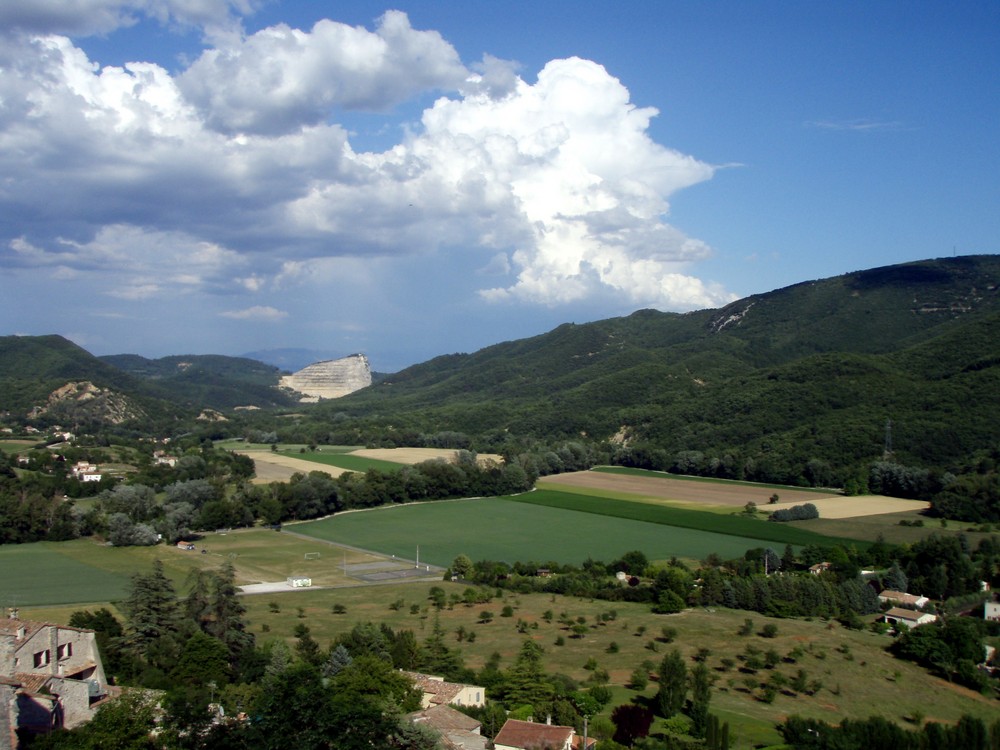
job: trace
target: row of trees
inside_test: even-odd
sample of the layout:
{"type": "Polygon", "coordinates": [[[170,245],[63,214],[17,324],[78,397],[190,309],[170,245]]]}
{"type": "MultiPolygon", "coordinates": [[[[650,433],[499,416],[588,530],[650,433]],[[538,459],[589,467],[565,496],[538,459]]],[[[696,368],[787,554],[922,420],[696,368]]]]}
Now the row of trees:
{"type": "Polygon", "coordinates": [[[930,750],[934,748],[947,748],[951,750],[992,750],[1000,745],[1000,720],[988,725],[980,719],[964,715],[954,726],[930,721],[915,730],[908,730],[894,722],[880,717],[858,720],[845,719],[839,725],[833,726],[819,720],[793,716],[778,726],[788,746],[797,750],[869,750],[873,748],[891,748],[895,750],[930,750]]]}

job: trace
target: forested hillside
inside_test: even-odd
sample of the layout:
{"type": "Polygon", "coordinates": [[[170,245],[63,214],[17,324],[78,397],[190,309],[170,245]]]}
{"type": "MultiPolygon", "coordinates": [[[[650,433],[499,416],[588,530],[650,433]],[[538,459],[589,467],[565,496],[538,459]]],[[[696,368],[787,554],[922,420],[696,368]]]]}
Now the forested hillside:
{"type": "Polygon", "coordinates": [[[741,300],[724,308],[681,315],[644,310],[630,316],[583,325],[567,324],[539,337],[499,344],[472,354],[447,355],[408,369],[375,386],[318,408],[316,427],[350,416],[393,427],[396,436],[443,427],[476,435],[492,435],[491,450],[516,437],[611,440],[617,462],[651,468],[793,483],[842,484],[866,474],[869,463],[889,456],[899,463],[944,470],[997,442],[997,426],[991,416],[1000,408],[1000,258],[980,256],[907,264],[806,283],[741,300]]]}
{"type": "Polygon", "coordinates": [[[879,268],[801,284],[740,300],[720,309],[681,314],[642,310],[629,316],[584,324],[568,323],[540,336],[495,345],[470,354],[445,355],[396,373],[357,393],[313,406],[297,405],[294,421],[279,416],[288,399],[276,388],[278,369],[246,358],[191,356],[149,360],[131,354],[97,359],[59,336],[0,338],[1,409],[23,415],[68,380],[86,379],[132,396],[159,397],[162,408],[145,408],[146,414],[185,412],[190,420],[205,407],[226,411],[232,423],[214,430],[213,436],[238,435],[319,444],[439,445],[516,455],[544,444],[585,441],[613,463],[678,472],[783,483],[839,486],[929,497],[942,489],[949,474],[973,474],[997,448],[1000,395],[1000,257],[972,255],[879,268]],[[266,412],[236,417],[234,407],[263,406],[266,412]]]}

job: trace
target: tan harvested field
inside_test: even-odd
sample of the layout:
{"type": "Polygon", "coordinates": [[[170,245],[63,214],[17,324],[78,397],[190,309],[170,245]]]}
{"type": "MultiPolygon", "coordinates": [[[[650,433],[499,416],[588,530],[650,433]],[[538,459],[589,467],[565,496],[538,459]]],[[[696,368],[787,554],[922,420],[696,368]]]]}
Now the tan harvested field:
{"type": "MultiPolygon", "coordinates": [[[[453,449],[423,448],[394,448],[392,449],[359,449],[351,452],[351,455],[406,464],[414,464],[433,459],[442,458],[453,461],[457,452],[453,449]]],[[[478,461],[491,460],[502,462],[502,457],[495,454],[478,454],[478,461]]]]}
{"type": "MultiPolygon", "coordinates": [[[[584,471],[548,476],[539,482],[545,486],[556,489],[563,487],[606,491],[636,495],[636,500],[665,501],[676,503],[718,506],[741,507],[751,500],[761,507],[767,506],[769,497],[777,491],[770,487],[743,485],[732,483],[687,480],[668,476],[652,477],[589,471],[584,471]]],[[[828,495],[792,489],[781,489],[776,492],[784,500],[790,500],[790,505],[808,502],[816,503],[821,497],[840,498],[832,492],[828,495]]]]}
{"type": "Polygon", "coordinates": [[[255,464],[256,475],[252,482],[256,484],[263,484],[273,482],[287,482],[295,472],[307,474],[312,471],[322,471],[335,478],[348,470],[337,467],[319,464],[315,462],[263,451],[238,451],[252,458],[255,464]]]}
{"type": "MultiPolygon", "coordinates": [[[[256,484],[288,481],[295,472],[308,473],[312,471],[322,471],[335,478],[349,470],[272,452],[268,449],[236,451],[253,458],[256,468],[256,476],[252,482],[256,484]]],[[[422,448],[397,448],[393,449],[358,449],[345,454],[403,464],[414,464],[438,458],[453,460],[457,451],[451,449],[422,448]]],[[[479,461],[491,460],[502,461],[500,455],[490,454],[479,454],[479,461]]]]}
{"type": "MultiPolygon", "coordinates": [[[[923,510],[931,507],[928,502],[877,496],[859,496],[845,497],[841,496],[833,498],[810,499],[806,500],[816,506],[821,518],[830,519],[842,519],[923,510]]],[[[802,502],[782,502],[761,508],[770,511],[789,508],[802,502]]],[[[782,498],[785,493],[779,493],[782,498]]]]}

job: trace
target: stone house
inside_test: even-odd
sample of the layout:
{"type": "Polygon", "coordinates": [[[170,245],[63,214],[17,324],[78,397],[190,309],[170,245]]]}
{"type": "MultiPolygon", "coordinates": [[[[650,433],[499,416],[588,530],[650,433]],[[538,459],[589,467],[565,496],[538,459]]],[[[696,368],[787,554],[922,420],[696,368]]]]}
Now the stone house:
{"type": "Polygon", "coordinates": [[[495,750],[572,750],[575,737],[575,729],[571,727],[511,719],[508,719],[494,739],[495,750]]]}
{"type": "Polygon", "coordinates": [[[73,728],[90,720],[99,704],[109,696],[110,692],[93,631],[20,619],[13,612],[11,617],[0,621],[0,750],[18,747],[17,734],[46,732],[59,727],[73,728]]]}
{"type": "Polygon", "coordinates": [[[434,705],[481,706],[485,705],[485,688],[477,686],[447,682],[443,678],[414,672],[404,672],[413,682],[416,688],[423,692],[422,703],[422,708],[427,708],[434,705]]]}
{"type": "Polygon", "coordinates": [[[440,734],[442,745],[449,750],[487,750],[487,739],[481,733],[481,725],[479,721],[460,712],[448,705],[436,704],[410,714],[409,718],[414,724],[430,726],[440,734]]]}

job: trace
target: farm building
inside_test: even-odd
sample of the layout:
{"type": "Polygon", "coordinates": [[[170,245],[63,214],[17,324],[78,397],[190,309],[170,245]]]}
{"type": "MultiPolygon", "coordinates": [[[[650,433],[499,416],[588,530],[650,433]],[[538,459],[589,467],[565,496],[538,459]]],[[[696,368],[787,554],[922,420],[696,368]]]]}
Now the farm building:
{"type": "Polygon", "coordinates": [[[497,750],[572,750],[575,731],[572,727],[508,719],[494,739],[494,745],[497,750]]]}
{"type": "Polygon", "coordinates": [[[929,613],[894,607],[885,612],[882,617],[883,621],[898,628],[903,627],[909,629],[933,622],[937,621],[937,616],[929,613]]]}
{"type": "Polygon", "coordinates": [[[112,690],[108,685],[93,631],[19,619],[14,611],[8,619],[0,620],[0,749],[18,748],[17,733],[43,733],[59,727],[72,728],[90,720],[101,703],[108,698],[112,690]]]}
{"type": "Polygon", "coordinates": [[[422,707],[427,708],[435,705],[480,706],[485,705],[485,688],[466,684],[447,682],[443,678],[414,672],[404,672],[413,682],[416,688],[423,692],[422,707]]]}
{"type": "Polygon", "coordinates": [[[925,607],[930,601],[928,597],[915,595],[903,592],[885,589],[878,596],[879,602],[895,605],[900,605],[921,608],[925,607]]]}
{"type": "Polygon", "coordinates": [[[424,724],[431,727],[440,733],[443,746],[451,750],[486,750],[487,744],[487,738],[481,735],[481,722],[443,704],[426,707],[417,712],[409,714],[410,720],[415,724],[424,724]]]}

